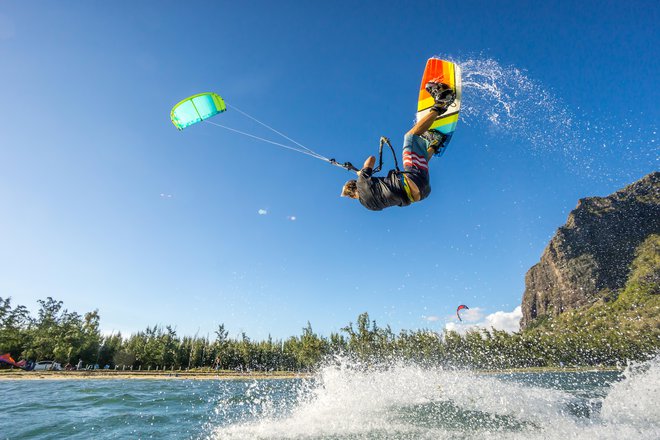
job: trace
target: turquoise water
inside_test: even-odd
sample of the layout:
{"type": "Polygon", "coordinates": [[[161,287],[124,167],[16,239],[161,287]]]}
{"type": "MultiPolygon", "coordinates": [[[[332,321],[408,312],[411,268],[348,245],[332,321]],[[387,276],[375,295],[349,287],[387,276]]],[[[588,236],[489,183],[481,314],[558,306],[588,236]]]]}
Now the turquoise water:
{"type": "Polygon", "coordinates": [[[533,439],[586,438],[660,438],[659,386],[658,363],[654,362],[620,373],[613,372],[509,374],[491,375],[408,366],[398,366],[380,370],[360,368],[346,364],[326,368],[311,380],[118,380],[0,381],[0,388],[8,403],[0,413],[3,438],[86,438],[104,439],[125,438],[227,439],[409,439],[480,438],[533,439]]]}

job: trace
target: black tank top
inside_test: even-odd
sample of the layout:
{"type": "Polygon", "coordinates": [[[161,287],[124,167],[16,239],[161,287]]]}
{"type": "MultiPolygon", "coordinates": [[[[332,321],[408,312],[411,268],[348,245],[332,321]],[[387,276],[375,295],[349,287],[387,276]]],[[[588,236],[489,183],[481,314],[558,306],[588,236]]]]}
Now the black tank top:
{"type": "Polygon", "coordinates": [[[391,206],[406,206],[411,204],[401,182],[401,175],[392,170],[388,173],[387,177],[372,177],[372,168],[364,168],[358,174],[357,184],[358,196],[360,203],[369,210],[378,211],[391,206]]]}

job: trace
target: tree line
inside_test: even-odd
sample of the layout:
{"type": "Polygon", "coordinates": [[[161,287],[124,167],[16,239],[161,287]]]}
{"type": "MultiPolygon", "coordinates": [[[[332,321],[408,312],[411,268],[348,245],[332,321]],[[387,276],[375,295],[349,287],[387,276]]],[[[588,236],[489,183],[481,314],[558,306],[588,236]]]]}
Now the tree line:
{"type": "Polygon", "coordinates": [[[454,331],[404,330],[396,333],[388,326],[380,326],[365,313],[359,315],[356,320],[328,337],[315,333],[309,322],[300,335],[282,339],[253,340],[244,333],[232,338],[223,324],[219,325],[212,337],[179,336],[173,327],[156,325],[126,337],[118,333],[105,336],[99,330],[100,318],[97,310],[82,315],[67,310],[61,301],[50,298],[38,301],[40,307],[36,316],[31,316],[25,305],[12,306],[11,298],[0,298],[0,353],[10,352],[14,357],[36,361],[53,360],[62,364],[82,362],[113,368],[184,370],[206,368],[247,371],[310,371],[338,353],[368,364],[387,361],[409,361],[422,364],[489,369],[565,366],[616,366],[628,361],[646,359],[657,353],[660,346],[660,297],[657,293],[657,283],[650,285],[634,281],[614,301],[597,303],[586,309],[568,312],[554,318],[546,317],[537,320],[534,326],[516,334],[492,329],[474,329],[462,335],[454,331]]]}
{"type": "Polygon", "coordinates": [[[463,334],[452,331],[402,330],[396,334],[389,326],[379,326],[365,313],[359,315],[356,321],[327,337],[315,333],[309,323],[298,336],[281,339],[252,340],[244,333],[232,338],[223,324],[219,325],[212,337],[180,336],[172,326],[154,326],[126,337],[120,334],[103,335],[99,329],[100,317],[97,310],[80,315],[64,308],[63,303],[50,297],[40,301],[37,315],[33,317],[24,305],[12,305],[11,298],[0,298],[0,354],[10,353],[18,360],[53,360],[63,364],[86,364],[137,369],[183,369],[214,368],[226,370],[289,371],[310,371],[331,357],[340,354],[371,365],[385,361],[410,361],[450,367],[467,367],[489,369],[565,366],[614,366],[655,356],[660,350],[660,235],[653,234],[639,247],[625,287],[618,292],[603,292],[591,305],[552,316],[540,316],[523,331],[512,333],[490,329],[476,328],[463,334]]]}

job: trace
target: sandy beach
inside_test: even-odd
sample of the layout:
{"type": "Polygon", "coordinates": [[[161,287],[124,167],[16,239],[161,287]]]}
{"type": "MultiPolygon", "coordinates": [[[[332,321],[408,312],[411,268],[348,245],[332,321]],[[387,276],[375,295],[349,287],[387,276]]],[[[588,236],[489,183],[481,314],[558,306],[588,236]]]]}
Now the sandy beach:
{"type": "MultiPolygon", "coordinates": [[[[0,381],[5,380],[106,380],[114,379],[131,380],[175,380],[179,379],[190,380],[244,380],[293,379],[310,377],[311,373],[299,373],[283,371],[267,372],[246,372],[242,373],[228,370],[212,371],[126,371],[102,370],[62,371],[33,371],[11,370],[0,370],[0,381]]],[[[621,368],[613,367],[586,367],[567,367],[563,368],[551,367],[537,367],[494,370],[473,370],[474,373],[481,374],[541,373],[556,372],[556,373],[610,371],[621,371],[621,368]]]]}
{"type": "Polygon", "coordinates": [[[3,370],[0,373],[0,380],[84,380],[88,379],[107,380],[115,379],[130,380],[203,380],[217,380],[292,379],[308,377],[309,374],[289,372],[258,372],[242,373],[231,371],[212,371],[206,372],[184,371],[113,371],[109,370],[75,371],[37,371],[3,370]]]}

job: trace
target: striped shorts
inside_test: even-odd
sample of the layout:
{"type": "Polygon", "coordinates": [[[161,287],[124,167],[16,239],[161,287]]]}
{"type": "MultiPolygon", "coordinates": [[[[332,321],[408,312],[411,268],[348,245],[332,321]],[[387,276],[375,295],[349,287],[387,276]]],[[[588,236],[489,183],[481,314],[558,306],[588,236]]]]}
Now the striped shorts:
{"type": "MultiPolygon", "coordinates": [[[[431,191],[429,175],[429,165],[427,157],[427,152],[428,142],[423,138],[416,135],[406,134],[404,138],[403,153],[403,165],[406,177],[414,182],[420,191],[420,200],[424,199],[429,195],[431,191]]],[[[407,186],[404,180],[403,183],[404,188],[407,186]]]]}
{"type": "Polygon", "coordinates": [[[427,156],[427,148],[428,144],[426,140],[418,135],[406,134],[404,138],[403,153],[403,162],[404,170],[408,171],[413,168],[416,168],[427,173],[429,170],[429,166],[427,156]]]}

